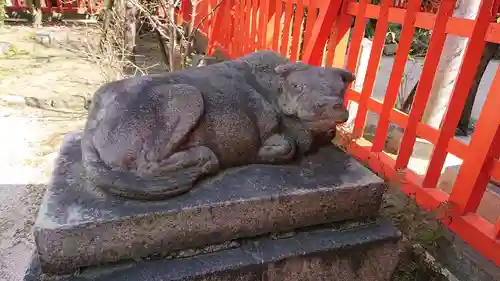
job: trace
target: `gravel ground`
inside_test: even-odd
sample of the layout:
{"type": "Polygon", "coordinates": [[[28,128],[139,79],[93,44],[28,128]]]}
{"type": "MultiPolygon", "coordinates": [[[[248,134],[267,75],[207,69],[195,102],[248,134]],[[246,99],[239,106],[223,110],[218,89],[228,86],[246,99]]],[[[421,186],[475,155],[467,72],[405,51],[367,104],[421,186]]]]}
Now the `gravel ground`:
{"type": "MultiPolygon", "coordinates": [[[[9,42],[14,47],[7,56],[0,56],[0,131],[3,135],[0,139],[0,224],[0,281],[16,281],[22,279],[34,248],[32,233],[32,226],[36,216],[40,202],[48,182],[55,156],[64,134],[70,131],[82,128],[86,114],[84,107],[85,101],[104,81],[98,67],[68,51],[52,46],[44,46],[35,41],[35,29],[19,26],[12,26],[0,31],[0,41],[9,42]]],[[[65,37],[76,35],[75,31],[67,28],[46,28],[37,31],[51,31],[65,37]]]]}

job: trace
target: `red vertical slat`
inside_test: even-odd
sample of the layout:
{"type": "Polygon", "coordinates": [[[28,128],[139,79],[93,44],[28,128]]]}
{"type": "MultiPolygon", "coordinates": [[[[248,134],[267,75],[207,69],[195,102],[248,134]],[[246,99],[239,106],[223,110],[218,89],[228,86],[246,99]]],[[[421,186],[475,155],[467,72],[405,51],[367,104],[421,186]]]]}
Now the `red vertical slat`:
{"type": "Polygon", "coordinates": [[[240,44],[242,45],[242,55],[246,55],[248,51],[248,44],[250,21],[249,22],[250,18],[249,12],[250,14],[249,8],[250,0],[242,0],[243,4],[242,5],[242,12],[240,16],[241,16],[243,21],[241,27],[242,28],[241,33],[242,33],[241,40],[240,44]]]}
{"type": "Polygon", "coordinates": [[[304,5],[303,0],[297,0],[297,3],[295,11],[292,39],[291,45],[291,56],[290,57],[292,61],[296,61],[297,59],[298,54],[299,40],[301,36],[301,29],[304,16],[304,5]]]}
{"type": "MultiPolygon", "coordinates": [[[[327,0],[329,1],[324,1],[320,7],[320,14],[318,19],[314,25],[313,28],[310,40],[306,44],[304,53],[303,60],[313,65],[321,65],[323,54],[323,50],[329,35],[334,23],[332,19],[336,17],[339,11],[341,5],[341,1],[337,0],[327,0]]],[[[361,0],[366,1],[368,0],[361,0]]]]}
{"type": "Polygon", "coordinates": [[[389,23],[388,21],[389,9],[392,4],[392,0],[382,0],[382,2],[379,16],[377,21],[376,28],[371,51],[365,79],[360,97],[358,110],[356,115],[353,134],[355,138],[361,136],[366,119],[367,111],[367,102],[371,95],[375,82],[377,72],[379,65],[389,23]]]}
{"type": "Polygon", "coordinates": [[[207,14],[208,16],[206,20],[207,24],[208,31],[207,35],[212,33],[215,27],[214,22],[216,10],[214,10],[216,5],[217,5],[217,0],[208,0],[208,5],[209,3],[207,14]]]}
{"type": "Polygon", "coordinates": [[[284,56],[288,56],[288,47],[290,28],[291,20],[293,13],[293,5],[292,1],[286,1],[285,6],[285,16],[283,32],[281,48],[280,53],[284,56]]]}
{"type": "Polygon", "coordinates": [[[275,51],[279,51],[280,45],[279,47],[279,42],[281,35],[281,20],[283,12],[283,1],[281,0],[273,0],[276,1],[276,9],[275,16],[273,40],[272,49],[275,51]]]}
{"type": "Polygon", "coordinates": [[[335,49],[337,44],[337,28],[338,22],[336,19],[332,28],[328,42],[326,58],[325,62],[325,66],[332,66],[334,57],[335,53],[335,49]]]}
{"type": "Polygon", "coordinates": [[[492,10],[494,0],[483,0],[480,7],[474,26],[473,32],[467,46],[459,73],[452,94],[448,109],[443,121],[439,136],[434,148],[425,178],[424,177],[423,188],[432,188],[436,186],[441,174],[441,170],[447,155],[447,149],[449,141],[454,135],[457,126],[471,86],[473,81],[486,43],[485,38],[489,25],[493,21],[492,10]]]}
{"type": "Polygon", "coordinates": [[[312,31],[317,18],[317,0],[310,0],[309,4],[307,8],[308,9],[307,20],[306,25],[304,39],[306,45],[312,35],[312,31]]]}
{"type": "Polygon", "coordinates": [[[242,56],[244,51],[244,28],[245,0],[239,0],[237,6],[236,4],[237,9],[237,13],[235,15],[236,20],[237,18],[238,24],[238,29],[236,35],[237,39],[235,43],[236,47],[236,57],[242,56]]]}
{"type": "Polygon", "coordinates": [[[238,20],[236,17],[238,13],[238,0],[233,0],[231,6],[230,14],[228,16],[229,20],[225,23],[230,24],[231,32],[231,33],[227,35],[230,36],[228,40],[229,40],[230,44],[229,49],[231,56],[236,57],[237,55],[236,40],[238,32],[238,20]]]}
{"type": "Polygon", "coordinates": [[[258,49],[266,49],[267,33],[269,18],[270,4],[270,0],[260,0],[260,6],[259,10],[260,18],[260,28],[258,31],[258,49]]]}
{"type": "Polygon", "coordinates": [[[402,78],[405,68],[410,50],[415,29],[414,23],[416,19],[416,15],[420,8],[420,0],[410,0],[409,5],[402,28],[401,39],[398,45],[397,51],[386,92],[382,109],[378,123],[372,149],[373,152],[381,152],[384,146],[387,133],[389,126],[389,122],[390,114],[396,101],[402,78]]]}
{"type": "Polygon", "coordinates": [[[474,153],[467,153],[459,172],[450,196],[450,201],[456,204],[462,214],[476,211],[479,205],[488,183],[490,179],[490,173],[495,163],[500,151],[500,114],[497,112],[500,106],[500,73],[498,69],[495,78],[493,82],[476,126],[471,140],[469,146],[469,151],[474,153]]]}
{"type": "MultiPolygon", "coordinates": [[[[212,28],[211,33],[208,37],[207,55],[212,56],[215,54],[215,46],[217,42],[222,42],[226,43],[225,36],[230,30],[228,29],[235,28],[225,21],[229,15],[229,1],[225,1],[220,4],[219,8],[215,12],[213,22],[213,26],[217,27],[219,28],[212,28]]],[[[228,47],[227,43],[224,47],[228,47]]]]}
{"type": "MultiPolygon", "coordinates": [[[[358,8],[358,12],[355,18],[355,22],[350,44],[348,52],[348,57],[347,61],[346,68],[355,74],[359,54],[362,40],[364,36],[366,26],[366,22],[364,16],[366,12],[367,5],[369,1],[367,0],[360,0],[358,8]]],[[[346,98],[345,102],[346,106],[348,101],[346,98]]]]}
{"type": "Polygon", "coordinates": [[[249,47],[249,51],[254,53],[256,46],[255,42],[256,44],[257,28],[258,28],[257,23],[257,14],[258,0],[248,0],[250,1],[249,8],[251,12],[250,14],[249,12],[250,20],[250,26],[249,47]]]}
{"type": "Polygon", "coordinates": [[[446,37],[445,31],[447,23],[453,12],[455,6],[456,0],[443,0],[438,12],[431,37],[428,50],[423,67],[411,110],[401,143],[395,167],[397,169],[405,168],[407,165],[412,153],[416,138],[416,133],[417,127],[422,118],[423,113],[432,87],[436,71],[440,58],[446,37]]]}
{"type": "Polygon", "coordinates": [[[190,22],[191,18],[192,10],[191,1],[189,0],[182,0],[181,5],[182,15],[184,23],[185,22],[190,22]]]}
{"type": "Polygon", "coordinates": [[[340,15],[335,20],[330,37],[328,44],[325,66],[332,66],[334,61],[335,54],[337,45],[344,35],[345,33],[344,29],[349,28],[345,25],[350,25],[350,21],[346,20],[349,16],[347,13],[347,7],[350,1],[343,1],[342,3],[340,15]]]}

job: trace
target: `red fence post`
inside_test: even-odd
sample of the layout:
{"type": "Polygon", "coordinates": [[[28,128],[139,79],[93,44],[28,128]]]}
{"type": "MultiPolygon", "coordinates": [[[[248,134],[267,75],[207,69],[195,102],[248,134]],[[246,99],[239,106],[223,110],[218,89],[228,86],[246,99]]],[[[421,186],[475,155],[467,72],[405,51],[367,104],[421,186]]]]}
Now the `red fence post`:
{"type": "Polygon", "coordinates": [[[272,49],[275,51],[279,51],[279,42],[281,26],[281,20],[283,12],[283,1],[281,0],[272,0],[270,1],[275,1],[275,12],[274,25],[273,38],[272,49]]]}
{"type": "Polygon", "coordinates": [[[420,0],[409,0],[408,8],[406,14],[400,37],[401,39],[399,43],[391,74],[384,99],[383,107],[380,116],[377,127],[372,149],[373,152],[381,152],[385,144],[386,137],[389,126],[389,117],[396,101],[401,81],[406,65],[412,42],[415,29],[414,24],[416,20],[416,15],[420,8],[420,0]]]}
{"type": "MultiPolygon", "coordinates": [[[[364,17],[369,0],[360,0],[358,8],[358,12],[355,19],[354,29],[353,29],[351,41],[348,53],[348,57],[347,61],[346,68],[352,72],[355,73],[362,40],[365,34],[366,22],[364,17]]],[[[348,101],[346,98],[345,102],[346,106],[348,101]]]]}
{"type": "Polygon", "coordinates": [[[416,138],[417,127],[422,118],[425,107],[427,103],[434,79],[436,70],[439,62],[446,37],[446,25],[453,12],[457,0],[443,0],[440,6],[431,37],[428,50],[422,71],[420,81],[417,88],[413,104],[409,116],[407,125],[404,132],[395,166],[396,169],[405,168],[412,154],[416,138]]]}
{"type": "Polygon", "coordinates": [[[291,45],[291,53],[290,58],[292,61],[296,61],[299,54],[298,53],[299,45],[299,41],[301,34],[301,29],[302,23],[304,16],[304,5],[303,0],[297,0],[293,25],[293,31],[291,45]]]}
{"type": "Polygon", "coordinates": [[[320,7],[320,14],[318,19],[314,25],[312,32],[311,38],[306,44],[303,60],[308,63],[314,65],[321,65],[322,58],[324,46],[326,43],[334,22],[333,20],[337,15],[341,6],[342,0],[325,0],[320,7]]]}
{"type": "Polygon", "coordinates": [[[226,30],[227,27],[224,27],[224,18],[231,15],[228,13],[230,6],[230,0],[221,0],[223,1],[220,5],[215,12],[213,23],[213,28],[211,29],[211,33],[208,37],[207,56],[213,56],[215,52],[215,48],[218,41],[222,36],[226,30]]]}
{"type": "Polygon", "coordinates": [[[388,21],[389,13],[389,9],[392,4],[392,0],[382,0],[382,4],[378,20],[377,21],[376,28],[371,51],[368,67],[359,102],[359,105],[355,120],[353,135],[355,137],[360,137],[362,134],[364,125],[366,120],[367,110],[367,102],[371,95],[375,83],[376,75],[379,65],[389,23],[388,21]]]}
{"type": "Polygon", "coordinates": [[[457,177],[449,200],[454,203],[458,207],[459,215],[476,211],[479,205],[488,183],[490,179],[490,172],[500,153],[500,115],[498,111],[500,107],[500,73],[497,69],[496,75],[491,87],[483,108],[474,133],[469,145],[469,153],[467,153],[457,177]]]}
{"type": "Polygon", "coordinates": [[[425,178],[422,184],[424,188],[431,188],[435,187],[441,174],[441,170],[448,152],[447,149],[449,141],[454,135],[461,113],[466,101],[468,93],[473,81],[486,43],[485,38],[489,25],[493,20],[492,16],[493,0],[483,0],[480,7],[475,23],[472,35],[468,43],[459,73],[453,91],[451,99],[448,105],[448,110],[443,121],[439,136],[434,148],[425,178]]]}
{"type": "Polygon", "coordinates": [[[280,52],[283,56],[287,56],[288,54],[288,49],[289,37],[290,29],[289,29],[293,12],[293,5],[292,1],[286,1],[285,4],[284,25],[282,38],[280,52]]]}

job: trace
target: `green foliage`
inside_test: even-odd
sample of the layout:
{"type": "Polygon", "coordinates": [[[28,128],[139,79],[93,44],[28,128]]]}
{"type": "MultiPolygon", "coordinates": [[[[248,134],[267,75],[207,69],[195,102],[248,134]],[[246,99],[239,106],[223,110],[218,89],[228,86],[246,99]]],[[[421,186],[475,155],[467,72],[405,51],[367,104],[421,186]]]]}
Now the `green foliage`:
{"type": "MultiPolygon", "coordinates": [[[[428,48],[430,37],[431,31],[420,28],[416,28],[412,41],[411,50],[409,54],[410,57],[418,57],[425,56],[428,48]]],[[[402,28],[400,24],[390,23],[388,29],[386,33],[385,44],[395,44],[399,43],[402,28]]],[[[376,28],[376,20],[370,19],[366,21],[365,37],[373,40],[376,28]]]]}

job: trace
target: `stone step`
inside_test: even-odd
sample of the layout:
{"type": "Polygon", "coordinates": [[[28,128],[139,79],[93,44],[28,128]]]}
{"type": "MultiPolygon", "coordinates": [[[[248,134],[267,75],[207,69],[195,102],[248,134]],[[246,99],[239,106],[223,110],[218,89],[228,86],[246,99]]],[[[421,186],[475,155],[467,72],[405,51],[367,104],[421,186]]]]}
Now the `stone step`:
{"type": "Polygon", "coordinates": [[[400,236],[399,232],[386,220],[364,224],[344,227],[344,225],[312,230],[297,231],[294,236],[280,239],[269,237],[241,241],[237,247],[214,252],[201,254],[185,258],[178,258],[167,260],[153,260],[102,267],[85,269],[77,276],[66,277],[65,281],[195,281],[203,280],[220,281],[238,280],[251,281],[338,281],[342,280],[357,281],[388,281],[398,261],[399,251],[398,243],[400,236]]]}
{"type": "Polygon", "coordinates": [[[341,151],[333,147],[324,148],[292,165],[253,165],[229,170],[199,183],[191,192],[169,200],[154,202],[123,200],[105,193],[83,180],[81,160],[80,133],[74,133],[66,136],[55,164],[52,181],[45,195],[35,226],[35,239],[42,267],[47,272],[69,272],[81,267],[129,259],[138,259],[156,254],[220,243],[234,239],[292,230],[298,228],[345,220],[360,220],[377,216],[385,188],[384,182],[361,164],[341,151]]]}

